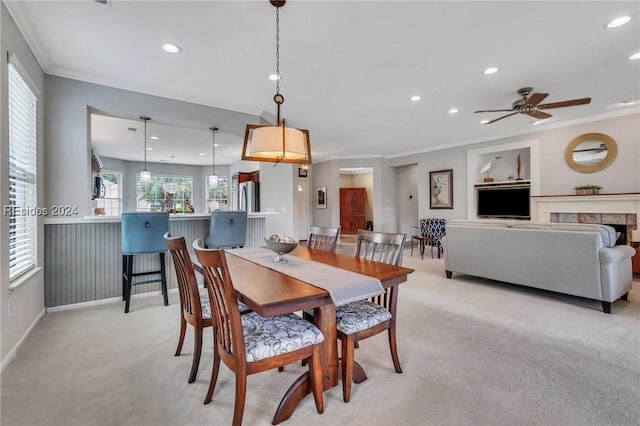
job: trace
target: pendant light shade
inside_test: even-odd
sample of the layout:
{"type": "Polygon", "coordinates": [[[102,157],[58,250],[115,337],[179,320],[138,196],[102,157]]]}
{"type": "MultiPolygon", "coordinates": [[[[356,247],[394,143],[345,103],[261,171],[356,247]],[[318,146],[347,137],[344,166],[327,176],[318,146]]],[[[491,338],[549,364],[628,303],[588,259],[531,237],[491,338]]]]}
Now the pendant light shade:
{"type": "Polygon", "coordinates": [[[208,179],[209,187],[212,188],[216,188],[218,185],[218,180],[217,176],[215,172],[215,133],[218,129],[217,127],[213,126],[209,128],[212,130],[212,173],[209,177],[208,179]]]}
{"type": "Polygon", "coordinates": [[[242,156],[242,160],[259,161],[265,162],[284,163],[311,164],[311,155],[309,134],[308,130],[285,127],[285,119],[280,120],[280,107],[284,102],[284,97],[279,91],[280,77],[279,26],[279,9],[287,2],[283,0],[269,0],[276,9],[276,93],[273,99],[277,106],[277,122],[275,126],[268,126],[249,124],[246,127],[242,156]]]}
{"type": "Polygon", "coordinates": [[[146,159],[147,155],[147,123],[150,119],[149,117],[141,116],[140,119],[144,121],[144,167],[140,174],[140,179],[143,186],[147,186],[151,181],[151,174],[147,168],[147,163],[146,159]]]}

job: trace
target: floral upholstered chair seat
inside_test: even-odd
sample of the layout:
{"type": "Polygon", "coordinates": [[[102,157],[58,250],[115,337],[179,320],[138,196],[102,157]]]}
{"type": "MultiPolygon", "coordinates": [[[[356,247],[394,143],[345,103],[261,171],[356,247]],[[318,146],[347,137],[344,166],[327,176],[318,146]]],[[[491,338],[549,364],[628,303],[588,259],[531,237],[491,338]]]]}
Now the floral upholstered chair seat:
{"type": "Polygon", "coordinates": [[[253,312],[241,316],[246,354],[246,361],[252,362],[294,351],[303,347],[313,345],[324,341],[324,336],[316,326],[294,314],[283,315],[264,318],[253,312]]]}
{"type": "Polygon", "coordinates": [[[385,308],[375,303],[365,300],[361,301],[353,302],[336,308],[336,320],[338,330],[346,334],[352,334],[375,326],[392,318],[391,313],[385,308]]]}
{"type": "MultiPolygon", "coordinates": [[[[210,303],[208,294],[207,289],[199,292],[200,299],[202,311],[202,315],[203,319],[211,319],[212,317],[210,303]]],[[[241,313],[241,314],[252,310],[245,304],[239,301],[238,302],[238,307],[241,313]]]]}

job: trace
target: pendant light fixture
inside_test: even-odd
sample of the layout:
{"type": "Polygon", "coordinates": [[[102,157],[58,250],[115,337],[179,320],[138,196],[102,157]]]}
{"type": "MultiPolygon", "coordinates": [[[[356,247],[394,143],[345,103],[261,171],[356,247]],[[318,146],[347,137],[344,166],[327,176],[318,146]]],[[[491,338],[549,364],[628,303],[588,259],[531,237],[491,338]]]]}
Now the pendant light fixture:
{"type": "Polygon", "coordinates": [[[210,189],[211,188],[216,188],[218,185],[218,179],[215,172],[215,133],[218,129],[219,128],[213,126],[209,128],[212,132],[212,175],[210,175],[208,179],[210,189]]]}
{"type": "Polygon", "coordinates": [[[147,168],[147,123],[150,119],[149,117],[141,116],[140,119],[144,121],[144,167],[140,174],[141,183],[146,186],[151,182],[151,174],[147,168]]]}
{"type": "Polygon", "coordinates": [[[281,78],[280,70],[279,35],[279,8],[285,5],[286,0],[269,0],[276,9],[276,93],[273,98],[277,108],[277,122],[275,126],[268,126],[249,124],[246,127],[242,156],[242,160],[260,161],[264,162],[285,163],[311,164],[311,156],[309,134],[308,130],[286,127],[284,118],[280,119],[280,107],[284,102],[284,97],[280,92],[279,86],[281,78]]]}

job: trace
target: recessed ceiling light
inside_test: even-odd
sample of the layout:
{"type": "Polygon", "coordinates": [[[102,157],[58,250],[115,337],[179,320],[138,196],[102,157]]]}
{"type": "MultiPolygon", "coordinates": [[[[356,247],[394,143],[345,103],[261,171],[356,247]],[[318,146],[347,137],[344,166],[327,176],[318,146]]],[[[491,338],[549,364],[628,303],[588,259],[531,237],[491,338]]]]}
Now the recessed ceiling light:
{"type": "Polygon", "coordinates": [[[218,147],[221,146],[217,143],[214,143],[213,145],[214,147],[218,147]]]}
{"type": "Polygon", "coordinates": [[[627,23],[632,19],[630,16],[622,16],[612,20],[612,21],[606,24],[606,28],[613,29],[611,28],[616,28],[626,24],[627,23]]]}
{"type": "Polygon", "coordinates": [[[202,153],[199,153],[200,156],[204,156],[206,154],[202,153]]]}
{"type": "Polygon", "coordinates": [[[454,114],[459,112],[460,111],[456,108],[452,108],[448,111],[450,114],[454,114]]]}
{"type": "Polygon", "coordinates": [[[635,60],[640,59],[640,52],[638,52],[628,57],[629,60],[635,60]]]}
{"type": "Polygon", "coordinates": [[[422,98],[422,97],[418,95],[413,95],[415,96],[411,96],[410,100],[414,102],[420,101],[422,98]]]}
{"type": "Polygon", "coordinates": [[[128,127],[128,131],[133,132],[137,132],[137,128],[132,127],[128,127]]]}
{"type": "Polygon", "coordinates": [[[494,73],[498,72],[499,69],[496,67],[489,67],[483,71],[483,74],[488,75],[494,74],[494,73]]]}
{"type": "Polygon", "coordinates": [[[150,151],[154,148],[149,147],[146,148],[147,151],[150,151]]]}
{"type": "Polygon", "coordinates": [[[488,124],[489,122],[489,120],[485,120],[487,119],[483,120],[479,123],[484,124],[488,124]]]}
{"type": "Polygon", "coordinates": [[[532,123],[535,127],[536,126],[542,123],[542,120],[537,120],[532,123]]]}
{"type": "Polygon", "coordinates": [[[268,79],[272,81],[276,81],[280,79],[280,77],[276,74],[270,74],[268,77],[268,79]]]}
{"type": "Polygon", "coordinates": [[[151,136],[150,139],[153,140],[158,140],[161,139],[157,136],[151,136]]]}
{"type": "Polygon", "coordinates": [[[165,43],[162,45],[162,49],[167,52],[170,53],[179,53],[182,49],[181,47],[176,44],[170,43],[165,43]]]}

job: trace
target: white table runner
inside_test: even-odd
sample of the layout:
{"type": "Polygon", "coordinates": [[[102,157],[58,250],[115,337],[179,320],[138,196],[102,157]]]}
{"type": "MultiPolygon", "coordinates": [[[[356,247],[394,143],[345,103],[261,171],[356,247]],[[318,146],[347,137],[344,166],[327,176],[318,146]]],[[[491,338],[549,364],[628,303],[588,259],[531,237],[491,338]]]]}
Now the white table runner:
{"type": "Polygon", "coordinates": [[[330,294],[334,304],[338,306],[375,296],[384,293],[384,289],[380,281],[375,278],[305,259],[292,255],[285,255],[288,263],[277,263],[272,260],[277,256],[270,249],[250,247],[246,248],[224,250],[227,252],[275,271],[283,273],[294,278],[325,290],[330,294]]]}

